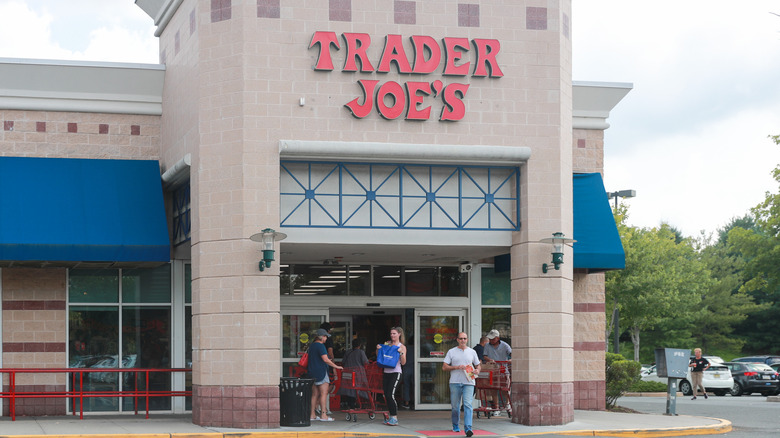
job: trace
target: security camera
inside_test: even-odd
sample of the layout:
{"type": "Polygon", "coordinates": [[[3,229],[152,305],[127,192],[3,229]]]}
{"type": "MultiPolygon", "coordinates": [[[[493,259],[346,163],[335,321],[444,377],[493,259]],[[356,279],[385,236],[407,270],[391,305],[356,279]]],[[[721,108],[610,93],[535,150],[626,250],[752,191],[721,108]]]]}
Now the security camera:
{"type": "Polygon", "coordinates": [[[473,264],[469,263],[463,263],[459,265],[459,269],[460,273],[466,273],[470,272],[473,268],[473,264]]]}

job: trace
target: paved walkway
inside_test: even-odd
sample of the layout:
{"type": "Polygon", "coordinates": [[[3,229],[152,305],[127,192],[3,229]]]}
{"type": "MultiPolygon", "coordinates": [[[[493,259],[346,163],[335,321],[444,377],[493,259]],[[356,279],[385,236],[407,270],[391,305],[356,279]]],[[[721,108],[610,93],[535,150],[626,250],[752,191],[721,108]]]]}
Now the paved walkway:
{"type": "MultiPolygon", "coordinates": [[[[176,415],[152,414],[148,420],[141,416],[89,416],[82,420],[77,417],[19,417],[13,422],[7,417],[0,418],[0,438],[11,437],[45,437],[82,438],[87,435],[91,438],[110,435],[137,438],[219,438],[240,437],[244,438],[311,437],[323,438],[338,437],[368,437],[391,436],[432,437],[464,436],[463,432],[455,433],[450,430],[449,411],[400,411],[398,427],[383,426],[381,415],[370,421],[365,414],[360,414],[355,422],[345,421],[345,415],[334,412],[335,422],[314,421],[309,427],[285,427],[269,430],[252,430],[203,427],[192,424],[190,415],[176,415]]],[[[583,436],[603,436],[658,437],[725,433],[731,430],[731,422],[713,418],[686,416],[669,416],[660,414],[636,414],[590,411],[575,411],[574,422],[560,426],[525,426],[512,423],[506,416],[474,419],[474,436],[519,436],[539,434],[549,434],[583,436]]]]}

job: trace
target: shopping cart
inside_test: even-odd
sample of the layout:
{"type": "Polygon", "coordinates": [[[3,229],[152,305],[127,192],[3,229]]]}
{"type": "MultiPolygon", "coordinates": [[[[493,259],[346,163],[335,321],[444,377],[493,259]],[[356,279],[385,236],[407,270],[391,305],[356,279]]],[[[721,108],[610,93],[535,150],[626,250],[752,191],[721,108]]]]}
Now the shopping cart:
{"type": "Polygon", "coordinates": [[[480,407],[473,409],[478,419],[484,413],[486,418],[497,415],[501,410],[506,410],[507,415],[511,417],[510,385],[511,361],[496,361],[481,365],[481,371],[475,381],[477,398],[480,400],[480,407]]]}
{"type": "Polygon", "coordinates": [[[341,389],[355,390],[354,402],[354,406],[344,409],[346,421],[357,422],[357,414],[366,413],[369,419],[373,420],[377,414],[383,414],[386,420],[390,417],[388,410],[380,410],[378,398],[383,394],[383,369],[377,366],[375,362],[369,362],[363,367],[346,367],[341,372],[341,389]]]}

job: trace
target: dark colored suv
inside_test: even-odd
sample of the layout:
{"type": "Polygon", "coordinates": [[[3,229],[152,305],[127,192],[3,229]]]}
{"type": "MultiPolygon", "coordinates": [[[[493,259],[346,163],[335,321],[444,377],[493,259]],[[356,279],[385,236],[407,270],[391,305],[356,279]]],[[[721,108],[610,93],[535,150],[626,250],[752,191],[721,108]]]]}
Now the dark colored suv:
{"type": "Polygon", "coordinates": [[[732,362],[742,362],[759,363],[763,363],[769,365],[776,363],[780,363],[780,356],[772,355],[757,355],[759,356],[754,356],[738,358],[732,360],[732,362]]]}
{"type": "Polygon", "coordinates": [[[732,396],[749,395],[755,392],[766,396],[780,394],[780,374],[768,365],[761,363],[735,362],[724,363],[731,371],[734,381],[734,385],[731,394],[732,396]]]}

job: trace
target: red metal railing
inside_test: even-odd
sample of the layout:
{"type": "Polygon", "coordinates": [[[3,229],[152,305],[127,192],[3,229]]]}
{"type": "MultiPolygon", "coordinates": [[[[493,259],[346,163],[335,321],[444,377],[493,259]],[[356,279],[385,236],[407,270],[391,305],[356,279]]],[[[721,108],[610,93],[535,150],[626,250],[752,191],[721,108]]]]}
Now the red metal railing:
{"type": "Polygon", "coordinates": [[[0,392],[0,399],[10,400],[9,411],[12,421],[16,419],[16,399],[33,398],[62,398],[71,399],[73,415],[77,415],[75,407],[77,402],[80,419],[83,419],[83,404],[84,398],[100,397],[133,397],[135,414],[138,414],[138,399],[145,400],[146,418],[149,418],[149,399],[153,397],[184,397],[193,395],[191,390],[176,391],[172,390],[150,390],[150,373],[188,373],[193,370],[186,368],[17,368],[0,368],[0,375],[9,374],[8,390],[0,392]],[[18,391],[16,387],[16,374],[61,374],[71,373],[71,385],[69,390],[59,391],[18,391]],[[119,373],[134,373],[134,390],[97,390],[84,388],[84,375],[91,373],[117,373],[117,387],[121,388],[122,382],[119,378],[119,373]],[[138,389],[139,376],[143,376],[144,385],[142,389],[138,389]]]}

